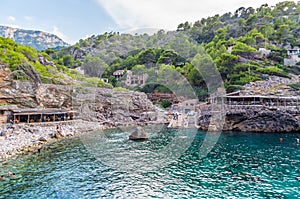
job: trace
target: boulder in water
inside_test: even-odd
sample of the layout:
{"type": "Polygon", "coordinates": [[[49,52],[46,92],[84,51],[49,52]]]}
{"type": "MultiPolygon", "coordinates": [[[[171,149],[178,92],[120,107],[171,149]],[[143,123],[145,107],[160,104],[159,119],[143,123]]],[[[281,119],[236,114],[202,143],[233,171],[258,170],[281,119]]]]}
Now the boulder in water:
{"type": "Polygon", "coordinates": [[[130,140],[144,140],[148,139],[149,135],[140,127],[138,127],[129,137],[130,140]]]}

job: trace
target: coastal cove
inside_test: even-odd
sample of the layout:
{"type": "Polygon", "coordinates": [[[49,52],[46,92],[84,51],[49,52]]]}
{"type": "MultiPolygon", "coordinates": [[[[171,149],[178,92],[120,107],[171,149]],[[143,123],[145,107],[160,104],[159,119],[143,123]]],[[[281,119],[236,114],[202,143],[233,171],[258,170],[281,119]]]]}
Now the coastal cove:
{"type": "Polygon", "coordinates": [[[73,2],[65,1],[45,1],[41,3],[22,1],[6,1],[1,3],[0,22],[0,199],[87,199],[112,198],[155,199],[159,198],[206,199],[300,199],[300,0],[285,1],[279,0],[249,1],[172,1],[116,1],[90,0],[73,2]]]}
{"type": "MultiPolygon", "coordinates": [[[[199,149],[208,133],[198,130],[195,135],[190,129],[168,129],[164,127],[159,127],[160,131],[151,133],[148,141],[140,142],[128,141],[129,132],[124,129],[112,129],[85,133],[78,137],[70,138],[47,144],[42,148],[41,152],[12,159],[1,165],[1,174],[5,175],[8,171],[16,173],[16,178],[0,181],[0,191],[1,197],[31,198],[38,195],[42,198],[78,198],[129,197],[165,198],[179,197],[208,198],[214,197],[261,198],[298,198],[300,194],[299,190],[300,180],[299,172],[300,164],[298,151],[300,146],[295,140],[300,136],[296,133],[281,134],[277,133],[225,132],[221,134],[216,144],[206,157],[199,158],[199,149]],[[181,139],[188,139],[190,135],[194,140],[185,152],[178,158],[163,167],[152,168],[152,162],[158,163],[164,160],[157,158],[146,161],[135,161],[127,152],[146,158],[152,153],[158,153],[177,137],[181,139]],[[115,162],[119,167],[110,164],[110,158],[123,157],[115,162]],[[134,172],[124,167],[124,163],[132,163],[131,168],[136,168],[134,172]],[[97,142],[87,143],[86,141],[95,138],[100,138],[97,142]],[[106,149],[101,156],[97,155],[102,149],[106,149]],[[150,167],[150,170],[141,170],[141,168],[150,167]]],[[[169,156],[174,155],[180,146],[175,146],[169,156]]]]}

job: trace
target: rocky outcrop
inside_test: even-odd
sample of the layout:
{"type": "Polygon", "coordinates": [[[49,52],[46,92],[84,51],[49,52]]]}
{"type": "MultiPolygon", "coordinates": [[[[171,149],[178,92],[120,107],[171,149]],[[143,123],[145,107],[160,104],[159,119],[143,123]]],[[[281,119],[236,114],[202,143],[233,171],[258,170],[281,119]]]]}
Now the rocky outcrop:
{"type": "Polygon", "coordinates": [[[144,140],[148,139],[149,135],[140,127],[137,127],[137,128],[129,137],[130,140],[144,140]]]}
{"type": "Polygon", "coordinates": [[[0,100],[1,104],[7,104],[16,105],[20,107],[34,108],[38,107],[43,108],[61,108],[78,111],[78,118],[88,121],[97,122],[114,126],[138,123],[156,122],[164,116],[159,114],[152,102],[148,99],[146,94],[140,92],[126,91],[116,91],[112,89],[79,87],[47,84],[37,84],[33,82],[7,81],[3,81],[4,76],[1,81],[7,85],[0,87],[0,100]]]}
{"type": "Polygon", "coordinates": [[[48,60],[43,56],[40,54],[38,54],[38,61],[44,66],[50,65],[51,66],[56,67],[54,63],[54,62],[48,60]]]}
{"type": "Polygon", "coordinates": [[[290,78],[283,77],[264,75],[264,76],[267,80],[258,81],[254,82],[251,82],[245,85],[243,90],[241,90],[240,94],[243,95],[251,95],[278,96],[298,96],[300,95],[300,91],[294,89],[287,85],[292,84],[299,83],[300,81],[300,76],[290,74],[290,78]]]}
{"type": "MultiPolygon", "coordinates": [[[[233,109],[227,107],[225,118],[225,123],[222,130],[229,131],[237,131],[260,132],[300,132],[300,109],[297,107],[285,109],[275,108],[277,109],[265,107],[246,106],[233,109]]],[[[199,127],[203,130],[207,130],[210,120],[212,114],[209,111],[199,115],[198,122],[199,127]]]]}

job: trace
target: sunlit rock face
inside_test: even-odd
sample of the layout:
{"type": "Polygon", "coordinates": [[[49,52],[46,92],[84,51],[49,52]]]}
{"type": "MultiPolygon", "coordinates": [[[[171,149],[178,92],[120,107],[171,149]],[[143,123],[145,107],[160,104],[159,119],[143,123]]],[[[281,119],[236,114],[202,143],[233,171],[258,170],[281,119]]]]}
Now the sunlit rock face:
{"type": "Polygon", "coordinates": [[[4,26],[0,26],[0,35],[1,37],[5,37],[11,39],[20,44],[30,46],[38,50],[44,50],[48,48],[55,48],[64,47],[69,45],[57,36],[56,35],[40,31],[30,30],[26,30],[15,28],[4,26]]]}

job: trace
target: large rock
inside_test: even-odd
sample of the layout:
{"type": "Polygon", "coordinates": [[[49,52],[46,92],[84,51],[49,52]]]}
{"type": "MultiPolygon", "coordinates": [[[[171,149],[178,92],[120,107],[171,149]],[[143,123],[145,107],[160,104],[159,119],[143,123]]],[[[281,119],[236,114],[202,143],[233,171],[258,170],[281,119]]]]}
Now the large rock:
{"type": "Polygon", "coordinates": [[[140,127],[138,127],[129,137],[130,140],[145,140],[149,138],[149,135],[140,127]]]}
{"type": "Polygon", "coordinates": [[[47,138],[43,137],[41,137],[40,136],[39,141],[43,142],[47,142],[47,138]]]}
{"type": "MultiPolygon", "coordinates": [[[[233,130],[236,131],[261,132],[300,132],[300,118],[298,117],[300,114],[300,109],[277,109],[273,110],[265,107],[256,107],[245,107],[237,109],[233,109],[227,110],[225,118],[225,123],[222,130],[229,131],[233,130]]],[[[210,123],[211,113],[207,112],[207,113],[201,115],[198,119],[198,124],[202,130],[207,130],[210,123]]]]}

